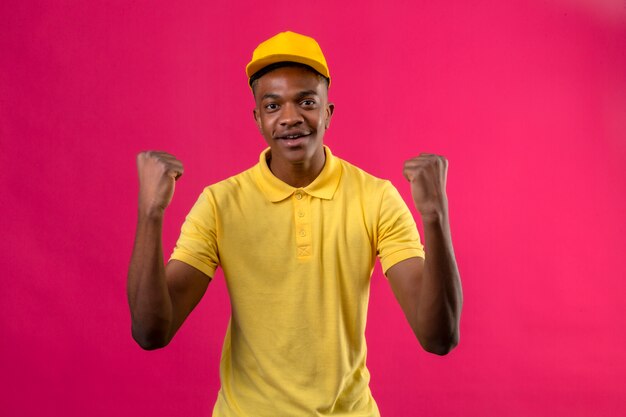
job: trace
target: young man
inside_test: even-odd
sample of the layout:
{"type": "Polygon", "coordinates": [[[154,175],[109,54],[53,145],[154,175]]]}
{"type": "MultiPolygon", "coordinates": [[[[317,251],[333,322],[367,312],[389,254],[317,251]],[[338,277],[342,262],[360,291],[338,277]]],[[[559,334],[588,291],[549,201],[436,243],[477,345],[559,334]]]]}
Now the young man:
{"type": "Polygon", "coordinates": [[[365,366],[366,346],[364,335],[371,274],[377,255],[394,293],[420,343],[429,352],[446,355],[458,342],[462,292],[450,235],[445,187],[448,162],[440,156],[425,153],[404,163],[404,175],[410,183],[414,203],[422,217],[428,250],[426,261],[415,223],[405,203],[390,182],[375,178],[335,156],[322,142],[335,106],[328,101],[329,71],[320,47],[312,38],[286,31],[260,44],[246,69],[255,99],[254,119],[269,148],[261,154],[258,164],[238,175],[206,188],[188,215],[170,261],[164,268],[161,235],[163,214],[173,195],[175,181],[183,174],[183,166],[174,156],[161,152],[143,152],[137,158],[140,184],[137,234],[127,281],[133,337],[145,350],[165,347],[204,293],[218,266],[223,269],[233,310],[224,343],[220,371],[221,385],[213,416],[295,416],[304,415],[379,416],[368,386],[369,374],[365,366]]]}

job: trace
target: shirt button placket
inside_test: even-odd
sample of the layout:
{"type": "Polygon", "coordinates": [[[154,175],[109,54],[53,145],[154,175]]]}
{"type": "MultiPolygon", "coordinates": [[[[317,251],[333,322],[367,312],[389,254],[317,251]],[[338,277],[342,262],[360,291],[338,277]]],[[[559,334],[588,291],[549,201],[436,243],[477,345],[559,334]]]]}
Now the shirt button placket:
{"type": "Polygon", "coordinates": [[[310,196],[298,188],[293,195],[295,231],[296,251],[297,258],[308,258],[312,255],[311,240],[310,207],[310,196]]]}

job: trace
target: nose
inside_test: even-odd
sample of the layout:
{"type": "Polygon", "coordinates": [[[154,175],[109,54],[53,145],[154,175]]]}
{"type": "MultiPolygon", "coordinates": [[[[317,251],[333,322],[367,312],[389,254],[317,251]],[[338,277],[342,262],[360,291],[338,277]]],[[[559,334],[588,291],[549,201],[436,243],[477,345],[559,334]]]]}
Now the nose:
{"type": "Polygon", "coordinates": [[[290,103],[283,105],[280,121],[281,126],[289,127],[292,126],[297,126],[303,122],[303,118],[296,105],[290,103]]]}

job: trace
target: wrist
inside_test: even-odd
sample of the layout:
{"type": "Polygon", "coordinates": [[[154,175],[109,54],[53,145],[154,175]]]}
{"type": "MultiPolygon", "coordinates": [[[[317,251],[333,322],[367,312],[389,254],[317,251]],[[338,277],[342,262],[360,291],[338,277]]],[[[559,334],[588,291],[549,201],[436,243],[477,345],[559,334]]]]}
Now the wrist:
{"type": "Polygon", "coordinates": [[[138,209],[138,219],[141,221],[162,221],[164,216],[165,208],[157,206],[153,206],[143,207],[141,204],[138,209]]]}
{"type": "Polygon", "coordinates": [[[443,209],[433,210],[421,212],[420,213],[421,218],[424,225],[439,225],[447,223],[448,215],[447,210],[443,209]]]}

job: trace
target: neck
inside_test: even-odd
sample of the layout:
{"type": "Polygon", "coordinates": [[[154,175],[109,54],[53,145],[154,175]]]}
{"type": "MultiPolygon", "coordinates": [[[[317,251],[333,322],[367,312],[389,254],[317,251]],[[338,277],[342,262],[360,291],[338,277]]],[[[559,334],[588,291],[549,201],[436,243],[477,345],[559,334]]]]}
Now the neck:
{"type": "Polygon", "coordinates": [[[326,158],[325,152],[322,148],[320,153],[309,160],[296,163],[292,163],[287,161],[278,161],[272,158],[271,153],[269,159],[267,160],[268,166],[273,174],[282,181],[295,188],[302,188],[307,186],[313,182],[321,172],[325,164],[326,158]]]}

